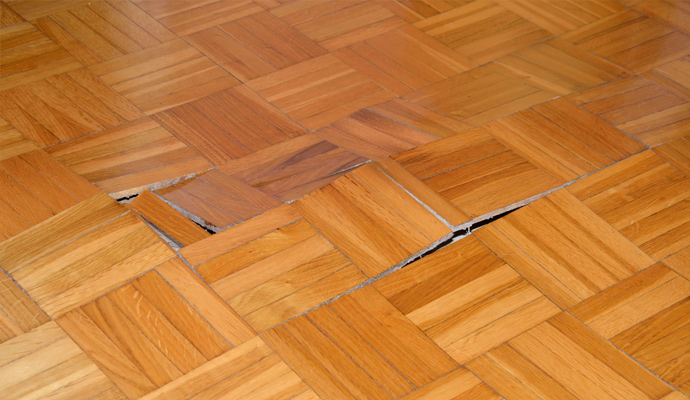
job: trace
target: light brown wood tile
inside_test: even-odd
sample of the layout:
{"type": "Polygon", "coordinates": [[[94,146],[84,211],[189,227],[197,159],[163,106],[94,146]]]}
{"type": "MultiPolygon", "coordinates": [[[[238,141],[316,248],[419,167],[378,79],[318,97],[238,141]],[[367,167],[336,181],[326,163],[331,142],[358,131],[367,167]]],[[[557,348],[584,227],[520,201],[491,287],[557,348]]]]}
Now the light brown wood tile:
{"type": "Polygon", "coordinates": [[[48,398],[67,398],[84,400],[98,396],[106,396],[111,399],[126,399],[124,396],[98,367],[65,333],[56,323],[51,321],[0,345],[0,388],[5,399],[48,398]]]}
{"type": "Polygon", "coordinates": [[[474,235],[556,304],[563,308],[570,307],[590,297],[651,265],[653,260],[589,209],[566,190],[560,190],[512,213],[474,232],[474,235]]]}
{"type": "Polygon", "coordinates": [[[50,321],[50,319],[37,305],[4,271],[0,271],[0,343],[5,342],[17,336],[21,335],[50,321]]]}
{"type": "Polygon", "coordinates": [[[653,258],[660,260],[690,245],[690,240],[687,235],[690,224],[685,211],[690,193],[690,180],[675,168],[662,160],[651,151],[646,151],[589,176],[570,186],[568,190],[581,200],[590,208],[653,258]]]}
{"type": "Polygon", "coordinates": [[[464,364],[485,352],[526,331],[558,313],[560,309],[474,237],[470,236],[452,244],[378,281],[373,284],[392,304],[460,364],[464,364]]]}
{"type": "Polygon", "coordinates": [[[323,398],[396,398],[430,382],[456,368],[457,364],[397,310],[373,287],[367,286],[328,305],[292,320],[263,334],[262,338],[323,398]]]}
{"type": "Polygon", "coordinates": [[[26,138],[22,133],[17,130],[5,120],[0,117],[0,161],[20,155],[37,149],[37,146],[31,141],[26,138]]]}
{"type": "Polygon", "coordinates": [[[468,130],[471,126],[460,121],[405,100],[401,99],[396,99],[370,107],[371,110],[404,124],[437,137],[444,138],[468,130]]]}
{"type": "Polygon", "coordinates": [[[690,102],[690,57],[684,57],[658,67],[643,74],[644,77],[657,83],[665,87],[672,92],[690,102]]]}
{"type": "Polygon", "coordinates": [[[496,211],[512,204],[557,187],[559,182],[537,167],[499,142],[481,128],[471,130],[394,155],[393,159],[464,213],[474,218],[496,211]]]}
{"type": "Polygon", "coordinates": [[[130,196],[146,189],[152,189],[181,180],[212,168],[209,163],[155,122],[147,117],[90,135],[47,148],[47,152],[61,162],[80,174],[99,188],[117,198],[130,196]]]}
{"type": "Polygon", "coordinates": [[[320,232],[368,276],[372,277],[399,263],[450,233],[450,229],[414,199],[379,169],[372,165],[367,165],[296,201],[293,206],[320,232]]]}
{"type": "Polygon", "coordinates": [[[497,393],[465,368],[460,368],[420,388],[416,391],[404,397],[403,400],[418,400],[428,398],[432,398],[442,400],[449,400],[461,398],[469,398],[481,400],[492,400],[501,398],[497,393]]]}
{"type": "Polygon", "coordinates": [[[506,399],[584,399],[588,398],[607,399],[662,399],[673,390],[667,384],[567,313],[562,313],[468,364],[468,369],[482,379],[506,399]]]}
{"type": "Polygon", "coordinates": [[[0,2],[0,28],[24,22],[25,20],[10,7],[4,2],[0,2]]]}
{"type": "Polygon", "coordinates": [[[637,2],[631,6],[637,10],[661,21],[687,34],[690,34],[690,24],[688,18],[690,15],[690,8],[686,3],[663,0],[664,1],[652,2],[637,2]]]}
{"type": "Polygon", "coordinates": [[[329,54],[303,62],[246,83],[249,87],[309,130],[317,129],[344,117],[362,108],[391,99],[394,95],[382,88],[362,74],[332,55],[329,54]]]}
{"type": "Polygon", "coordinates": [[[211,94],[238,85],[239,81],[181,39],[177,39],[111,60],[90,66],[91,71],[146,114],[152,114],[211,94]]]}
{"type": "Polygon", "coordinates": [[[690,247],[680,251],[665,259],[663,263],[672,269],[677,273],[689,280],[690,280],[690,247]]]}

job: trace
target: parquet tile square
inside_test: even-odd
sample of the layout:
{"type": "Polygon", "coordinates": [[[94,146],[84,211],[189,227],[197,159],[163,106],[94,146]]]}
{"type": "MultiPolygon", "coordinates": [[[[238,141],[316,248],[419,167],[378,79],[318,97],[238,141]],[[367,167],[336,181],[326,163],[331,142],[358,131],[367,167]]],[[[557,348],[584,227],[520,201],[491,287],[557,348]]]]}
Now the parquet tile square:
{"type": "Polygon", "coordinates": [[[474,126],[480,125],[501,117],[527,108],[555,97],[551,92],[545,91],[520,80],[511,73],[507,74],[493,64],[478,67],[443,81],[412,92],[404,96],[406,100],[426,108],[445,114],[474,126]]]}
{"type": "Polygon", "coordinates": [[[3,1],[0,1],[0,28],[4,28],[4,27],[25,22],[25,20],[3,1]]]}
{"type": "Polygon", "coordinates": [[[368,109],[364,109],[356,112],[348,117],[335,122],[314,132],[317,135],[336,145],[367,158],[375,160],[436,140],[434,137],[376,113],[368,109]]]}
{"type": "Polygon", "coordinates": [[[654,263],[651,258],[565,190],[560,190],[512,213],[474,232],[474,235],[556,304],[563,308],[571,307],[647,267],[654,263]]]}
{"type": "Polygon", "coordinates": [[[496,213],[503,208],[560,186],[558,181],[502,144],[480,127],[391,156],[394,160],[466,214],[474,218],[490,213],[496,213]]]}
{"type": "Polygon", "coordinates": [[[152,114],[211,94],[238,85],[239,81],[181,39],[177,39],[111,60],[90,66],[91,71],[146,114],[152,114]]]}
{"type": "Polygon", "coordinates": [[[665,259],[663,263],[672,269],[677,273],[689,280],[690,280],[690,246],[680,251],[665,259]]]}
{"type": "Polygon", "coordinates": [[[436,15],[467,3],[471,2],[473,0],[398,0],[398,2],[426,18],[436,15]]]}
{"type": "Polygon", "coordinates": [[[690,122],[690,102],[662,86],[639,76],[635,76],[595,87],[569,96],[586,109],[646,144],[653,146],[684,135],[688,132],[684,127],[690,122]]]}
{"type": "Polygon", "coordinates": [[[567,313],[562,313],[556,316],[468,364],[469,369],[488,384],[507,400],[528,399],[666,399],[673,390],[667,384],[567,313]]]}
{"type": "Polygon", "coordinates": [[[373,284],[393,305],[460,364],[464,364],[485,352],[530,329],[558,313],[560,309],[474,237],[470,236],[443,248],[378,281],[373,284]]]}
{"type": "Polygon", "coordinates": [[[690,35],[690,7],[687,3],[665,0],[651,2],[649,1],[640,2],[630,5],[635,9],[652,17],[658,19],[667,24],[685,33],[690,35]]]}
{"type": "Polygon", "coordinates": [[[21,335],[50,321],[50,319],[26,293],[4,271],[0,271],[0,343],[6,342],[14,337],[21,335]]]}
{"type": "Polygon", "coordinates": [[[401,262],[449,234],[451,230],[378,168],[369,164],[300,199],[293,203],[294,207],[320,232],[368,276],[373,277],[401,262]]]}
{"type": "Polygon", "coordinates": [[[376,2],[364,1],[339,2],[339,4],[326,5],[319,1],[305,0],[296,0],[270,10],[273,14],[282,19],[328,50],[332,51],[370,38],[400,27],[407,25],[405,21],[386,8],[376,2]]]}
{"type": "Polygon", "coordinates": [[[0,117],[0,161],[10,158],[38,149],[36,145],[31,141],[29,140],[5,120],[0,117]]]}
{"type": "Polygon", "coordinates": [[[528,46],[553,37],[551,33],[530,22],[493,1],[478,0],[413,24],[418,28],[463,55],[480,64],[488,62],[528,46]]]}
{"type": "Polygon", "coordinates": [[[190,43],[240,80],[244,82],[313,58],[326,54],[325,50],[307,37],[269,12],[260,12],[222,25],[191,34],[186,38],[190,43]]]}
{"type": "Polygon", "coordinates": [[[100,396],[110,399],[125,399],[123,395],[97,366],[65,333],[55,322],[51,321],[0,345],[0,388],[4,399],[46,398],[55,399],[66,398],[84,400],[100,396]]]}
{"type": "Polygon", "coordinates": [[[74,58],[60,46],[41,33],[29,23],[25,22],[0,28],[0,40],[3,44],[0,54],[0,91],[10,89],[28,84],[84,67],[81,63],[74,58]]]}
{"type": "Polygon", "coordinates": [[[658,264],[645,270],[573,308],[571,313],[590,327],[658,375],[667,382],[689,394],[686,385],[689,381],[690,351],[687,340],[690,334],[690,319],[687,314],[690,309],[690,281],[659,264],[658,264]]]}
{"type": "Polygon", "coordinates": [[[289,205],[284,205],[254,218],[229,228],[220,233],[182,249],[179,253],[195,267],[198,274],[236,311],[257,331],[264,331],[314,307],[364,281],[367,278],[289,205]]]}
{"type": "Polygon", "coordinates": [[[611,62],[590,53],[560,38],[556,38],[517,51],[511,54],[498,59],[496,66],[505,73],[516,77],[534,86],[558,95],[566,95],[572,92],[595,86],[612,80],[632,75],[628,71],[611,62]]]}
{"type": "Polygon", "coordinates": [[[644,77],[657,83],[665,87],[679,96],[690,102],[690,57],[684,57],[658,67],[643,74],[644,77]]]}
{"type": "Polygon", "coordinates": [[[690,52],[690,37],[641,14],[631,10],[626,10],[581,27],[562,36],[567,40],[586,50],[590,51],[633,71],[639,73],[686,55],[690,52]]]}
{"type": "Polygon", "coordinates": [[[331,53],[278,71],[246,83],[249,87],[309,130],[314,130],[345,117],[359,109],[391,99],[395,96],[340,60],[331,53]]]}
{"type": "Polygon", "coordinates": [[[104,191],[116,198],[126,197],[140,192],[146,189],[151,189],[182,180],[197,173],[210,169],[211,165],[194,151],[176,138],[150,118],[143,118],[138,120],[77,139],[46,148],[47,152],[104,191]]]}
{"type": "MultiPolygon", "coordinates": [[[[264,333],[262,337],[313,389],[321,398],[363,398],[380,399],[397,398],[440,377],[456,368],[457,364],[416,327],[377,291],[370,285],[331,303],[264,333]]],[[[464,389],[455,388],[461,392],[478,385],[478,381],[464,382],[464,389]]]]}
{"type": "Polygon", "coordinates": [[[18,130],[37,145],[41,147],[59,143],[143,117],[143,113],[86,69],[78,69],[67,74],[59,75],[0,93],[0,114],[18,130]]]}
{"type": "Polygon", "coordinates": [[[138,398],[173,381],[194,370],[238,345],[255,337],[255,333],[202,281],[179,259],[173,259],[117,289],[58,318],[57,322],[98,365],[111,380],[130,398],[138,398]]]}
{"type": "Polygon", "coordinates": [[[401,99],[395,99],[387,102],[375,105],[370,107],[371,110],[406,125],[440,138],[448,137],[472,128],[471,126],[458,120],[420,106],[414,103],[401,99]]]}
{"type": "Polygon", "coordinates": [[[101,192],[87,181],[57,161],[41,150],[36,150],[0,161],[0,207],[2,214],[0,221],[0,233],[3,237],[1,241],[14,236],[33,226],[42,222],[88,198],[101,192]]]}
{"type": "Polygon", "coordinates": [[[484,125],[483,129],[514,151],[561,182],[565,183],[602,168],[631,155],[646,149],[643,145],[563,98],[559,98],[484,125]]]}
{"type": "Polygon", "coordinates": [[[690,204],[690,180],[675,168],[662,160],[650,150],[629,158],[585,178],[571,185],[568,190],[581,200],[591,209],[653,258],[660,260],[690,245],[690,236],[686,235],[690,227],[690,213],[685,211],[690,204]]]}
{"type": "Polygon", "coordinates": [[[350,66],[361,72],[375,82],[399,96],[404,95],[412,91],[446,79],[470,69],[477,65],[468,59],[454,52],[414,27],[408,26],[369,39],[335,51],[334,54],[350,66]]]}

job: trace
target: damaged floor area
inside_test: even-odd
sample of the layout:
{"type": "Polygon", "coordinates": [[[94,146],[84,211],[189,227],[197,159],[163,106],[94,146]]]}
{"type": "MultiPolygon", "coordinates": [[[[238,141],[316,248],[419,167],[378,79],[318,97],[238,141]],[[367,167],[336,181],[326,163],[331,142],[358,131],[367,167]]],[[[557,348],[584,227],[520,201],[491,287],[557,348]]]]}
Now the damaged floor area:
{"type": "Polygon", "coordinates": [[[690,5],[676,0],[609,0],[594,2],[563,0],[208,0],[201,2],[158,0],[47,1],[1,0],[0,9],[0,394],[3,399],[434,399],[688,399],[690,387],[690,5]]]}

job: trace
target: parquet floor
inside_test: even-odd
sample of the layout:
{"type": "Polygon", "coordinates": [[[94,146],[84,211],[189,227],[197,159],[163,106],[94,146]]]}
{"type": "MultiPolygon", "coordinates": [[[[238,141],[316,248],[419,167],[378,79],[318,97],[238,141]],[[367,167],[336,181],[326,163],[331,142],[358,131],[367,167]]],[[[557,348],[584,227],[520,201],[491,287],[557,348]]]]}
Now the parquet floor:
{"type": "Polygon", "coordinates": [[[690,2],[683,0],[0,0],[0,399],[426,399],[437,400],[470,399],[690,399],[690,2]]]}

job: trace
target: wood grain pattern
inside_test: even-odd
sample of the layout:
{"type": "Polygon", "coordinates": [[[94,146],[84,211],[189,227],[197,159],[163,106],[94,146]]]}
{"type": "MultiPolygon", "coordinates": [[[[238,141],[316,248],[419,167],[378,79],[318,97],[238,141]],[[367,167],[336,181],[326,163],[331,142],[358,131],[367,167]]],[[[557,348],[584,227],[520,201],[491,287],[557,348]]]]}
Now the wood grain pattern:
{"type": "Polygon", "coordinates": [[[370,107],[370,109],[387,117],[437,137],[444,138],[462,132],[472,127],[457,120],[436,112],[419,106],[403,99],[395,99],[370,107]]]}
{"type": "Polygon", "coordinates": [[[49,322],[51,320],[26,293],[3,271],[0,275],[0,344],[49,322]]]}

